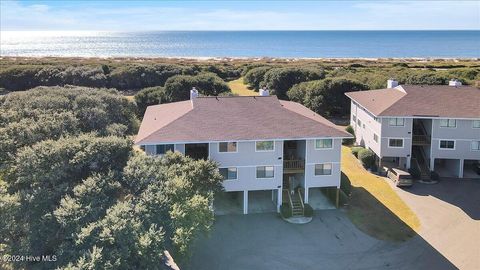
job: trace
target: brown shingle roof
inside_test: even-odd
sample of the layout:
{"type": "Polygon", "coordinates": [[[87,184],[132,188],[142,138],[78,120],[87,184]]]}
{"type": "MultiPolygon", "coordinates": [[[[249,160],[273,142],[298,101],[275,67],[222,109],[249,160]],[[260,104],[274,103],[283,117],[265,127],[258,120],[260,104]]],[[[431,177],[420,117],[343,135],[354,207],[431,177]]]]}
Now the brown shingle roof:
{"type": "Polygon", "coordinates": [[[255,97],[200,97],[192,100],[152,106],[148,107],[135,142],[139,144],[152,144],[166,142],[192,142],[215,141],[248,140],[331,137],[350,137],[350,134],[342,130],[324,118],[318,115],[301,105],[293,102],[279,101],[276,96],[263,97],[257,96],[255,97]]]}
{"type": "Polygon", "coordinates": [[[463,118],[480,118],[480,89],[468,86],[461,86],[457,87],[442,85],[403,85],[397,88],[354,92],[348,92],[346,95],[372,113],[377,116],[425,116],[440,117],[463,118]]]}

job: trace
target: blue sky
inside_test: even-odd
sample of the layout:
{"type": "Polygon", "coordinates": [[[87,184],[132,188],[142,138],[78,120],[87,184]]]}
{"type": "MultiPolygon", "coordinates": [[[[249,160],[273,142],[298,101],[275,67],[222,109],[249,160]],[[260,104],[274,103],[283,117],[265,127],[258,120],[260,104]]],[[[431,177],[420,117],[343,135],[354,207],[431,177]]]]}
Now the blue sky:
{"type": "Polygon", "coordinates": [[[125,1],[52,1],[0,0],[0,22],[1,30],[40,30],[63,31],[67,30],[110,31],[188,30],[380,30],[384,30],[480,29],[480,1],[125,1]]]}

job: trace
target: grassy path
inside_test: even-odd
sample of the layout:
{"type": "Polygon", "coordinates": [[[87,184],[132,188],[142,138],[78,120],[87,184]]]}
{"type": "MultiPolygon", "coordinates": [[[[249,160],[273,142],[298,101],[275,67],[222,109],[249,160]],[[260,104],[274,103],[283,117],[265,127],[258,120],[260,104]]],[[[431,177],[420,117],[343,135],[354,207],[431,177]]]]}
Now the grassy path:
{"type": "Polygon", "coordinates": [[[420,227],[420,221],[413,211],[400,198],[385,179],[376,175],[369,173],[351,153],[350,148],[342,146],[342,171],[350,180],[352,187],[352,194],[347,211],[347,215],[358,228],[373,237],[384,240],[399,241],[403,241],[415,235],[418,231],[420,227]]]}
{"type": "Polygon", "coordinates": [[[239,79],[228,82],[228,85],[231,89],[234,94],[238,94],[240,96],[254,96],[258,95],[258,93],[249,89],[248,88],[243,82],[243,77],[239,78],[239,79]]]}

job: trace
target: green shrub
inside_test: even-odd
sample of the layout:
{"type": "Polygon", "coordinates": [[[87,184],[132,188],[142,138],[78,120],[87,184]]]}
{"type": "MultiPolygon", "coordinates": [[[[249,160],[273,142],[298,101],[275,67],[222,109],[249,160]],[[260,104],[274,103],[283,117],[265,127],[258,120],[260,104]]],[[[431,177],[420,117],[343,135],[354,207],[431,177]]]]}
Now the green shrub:
{"type": "Polygon", "coordinates": [[[164,103],[168,103],[166,96],[164,87],[158,86],[154,87],[145,88],[138,92],[137,93],[134,98],[138,108],[139,116],[143,116],[148,106],[160,104],[164,103]]]}
{"type": "Polygon", "coordinates": [[[283,203],[280,207],[280,212],[283,218],[288,218],[292,217],[293,213],[292,214],[292,209],[288,203],[283,203]]]}
{"type": "Polygon", "coordinates": [[[257,67],[249,70],[245,75],[243,79],[244,83],[248,85],[250,89],[251,88],[257,91],[258,91],[260,87],[260,83],[264,80],[264,74],[273,68],[270,66],[260,66],[262,67],[257,67]]]}
{"type": "Polygon", "coordinates": [[[313,208],[308,204],[304,204],[304,216],[308,217],[312,217],[313,215],[313,208]]]}
{"type": "Polygon", "coordinates": [[[213,95],[217,95],[224,92],[230,92],[230,88],[221,78],[216,75],[212,73],[205,73],[194,76],[184,75],[179,75],[171,77],[166,81],[165,86],[165,95],[168,100],[172,102],[187,100],[190,98],[190,91],[194,86],[198,90],[201,95],[206,95],[210,96],[213,95]]]}
{"type": "Polygon", "coordinates": [[[352,154],[357,158],[358,158],[358,153],[365,148],[359,146],[357,147],[352,147],[351,150],[352,154]]]}
{"type": "Polygon", "coordinates": [[[354,143],[355,139],[355,133],[353,127],[350,125],[348,125],[345,129],[347,132],[351,134],[354,138],[350,139],[343,139],[343,144],[346,145],[352,145],[354,143]]]}
{"type": "Polygon", "coordinates": [[[368,169],[375,169],[375,156],[374,152],[369,149],[363,149],[358,152],[358,158],[362,163],[363,166],[368,169]]]}
{"type": "Polygon", "coordinates": [[[342,78],[326,78],[328,79],[315,80],[299,83],[290,88],[287,93],[288,97],[293,101],[301,103],[313,111],[325,116],[345,116],[350,114],[350,99],[344,94],[347,92],[367,90],[368,86],[358,81],[342,78]]]}
{"type": "Polygon", "coordinates": [[[266,85],[270,89],[274,91],[277,96],[281,99],[287,99],[287,91],[294,85],[303,82],[322,79],[325,77],[325,73],[323,69],[306,68],[292,67],[286,67],[284,68],[274,68],[267,71],[264,76],[264,81],[260,83],[266,85]]]}

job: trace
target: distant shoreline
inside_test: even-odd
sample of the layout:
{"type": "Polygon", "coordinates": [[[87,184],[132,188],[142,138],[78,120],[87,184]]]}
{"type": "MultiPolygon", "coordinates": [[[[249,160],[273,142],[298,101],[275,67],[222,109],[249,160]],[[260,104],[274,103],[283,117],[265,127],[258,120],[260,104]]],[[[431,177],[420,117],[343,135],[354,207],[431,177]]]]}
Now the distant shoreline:
{"type": "Polygon", "coordinates": [[[156,56],[148,57],[144,56],[140,57],[128,56],[123,57],[117,56],[108,57],[92,56],[0,56],[0,60],[6,59],[7,60],[11,60],[15,59],[24,60],[33,59],[38,60],[42,59],[53,60],[57,59],[62,60],[72,59],[73,60],[79,60],[83,59],[90,60],[134,60],[138,61],[145,60],[167,60],[172,61],[176,60],[183,61],[187,60],[204,62],[203,61],[252,61],[258,62],[271,61],[273,62],[278,61],[296,61],[300,62],[305,61],[322,61],[320,62],[339,61],[349,62],[352,61],[369,61],[373,62],[377,61],[386,62],[396,61],[413,62],[451,61],[455,62],[464,61],[480,61],[480,58],[476,57],[381,57],[377,58],[361,57],[190,57],[186,56],[176,57],[160,57],[156,56]]]}

